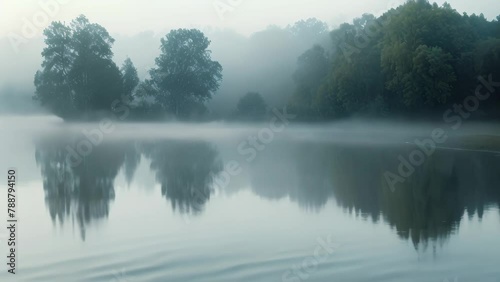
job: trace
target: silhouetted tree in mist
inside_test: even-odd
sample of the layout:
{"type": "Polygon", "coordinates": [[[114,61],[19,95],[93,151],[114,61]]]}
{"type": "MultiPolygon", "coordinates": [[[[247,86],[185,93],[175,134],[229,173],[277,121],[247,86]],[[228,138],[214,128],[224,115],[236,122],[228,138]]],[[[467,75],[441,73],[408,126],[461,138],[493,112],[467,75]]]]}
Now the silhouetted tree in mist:
{"type": "Polygon", "coordinates": [[[249,92],[243,97],[239,100],[236,113],[237,118],[247,120],[258,120],[264,118],[266,114],[267,110],[267,106],[264,100],[260,94],[255,92],[249,92]]]}
{"type": "MultiPolygon", "coordinates": [[[[130,88],[131,84],[124,85],[124,79],[119,69],[112,59],[114,54],[111,49],[114,41],[105,28],[88,20],[85,16],[81,15],[71,22],[69,26],[59,22],[53,22],[44,32],[46,46],[42,53],[43,58],[42,69],[36,73],[34,82],[36,89],[34,98],[58,116],[67,119],[80,118],[99,111],[113,112],[113,101],[119,101],[124,93],[125,87],[130,88]]],[[[125,78],[128,84],[130,78],[125,78]]]]}
{"type": "Polygon", "coordinates": [[[155,103],[159,105],[166,111],[178,117],[189,117],[192,111],[198,112],[204,110],[204,103],[209,100],[219,87],[222,76],[222,67],[218,62],[211,59],[211,51],[208,49],[210,42],[206,36],[200,31],[195,29],[178,29],[168,33],[165,38],[161,38],[161,55],[155,59],[156,67],[150,70],[150,79],[147,79],[141,86],[142,95],[153,97],[155,103]]]}
{"type": "Polygon", "coordinates": [[[123,66],[120,70],[122,74],[123,85],[124,89],[124,94],[129,97],[132,97],[134,91],[138,85],[140,81],[138,75],[137,70],[130,58],[127,58],[124,62],[123,66]]]}

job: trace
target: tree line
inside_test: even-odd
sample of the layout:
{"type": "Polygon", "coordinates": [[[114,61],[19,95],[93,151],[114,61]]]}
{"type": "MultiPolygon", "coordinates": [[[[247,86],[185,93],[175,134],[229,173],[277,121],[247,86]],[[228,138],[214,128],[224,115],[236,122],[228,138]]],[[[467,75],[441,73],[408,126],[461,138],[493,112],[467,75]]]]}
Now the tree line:
{"type": "MultiPolygon", "coordinates": [[[[304,120],[327,120],[352,116],[437,116],[453,103],[460,103],[476,89],[478,75],[491,76],[498,81],[500,77],[500,16],[490,22],[482,15],[461,15],[448,4],[441,5],[431,4],[426,0],[411,0],[400,7],[388,11],[379,17],[368,14],[354,20],[352,24],[345,23],[330,32],[330,43],[321,45],[315,45],[299,57],[293,78],[296,90],[289,95],[288,107],[304,120]]],[[[128,58],[120,68],[114,63],[112,48],[114,40],[103,26],[90,22],[83,14],[68,24],[54,22],[44,31],[46,48],[42,52],[43,64],[35,76],[35,99],[55,114],[67,120],[89,118],[120,111],[125,107],[131,112],[134,119],[174,118],[179,119],[206,119],[210,114],[205,104],[218,92],[222,79],[222,65],[212,58],[209,39],[198,29],[179,29],[170,31],[160,42],[160,53],[146,80],[140,81],[134,63],[128,58]]],[[[252,120],[264,118],[269,110],[266,101],[273,93],[259,93],[250,90],[238,103],[229,119],[252,120]]],[[[311,18],[292,26],[299,33],[307,28],[328,32],[327,24],[311,18]]],[[[481,108],[481,112],[489,115],[496,114],[500,98],[493,96],[481,108]]]]}
{"type": "MultiPolygon", "coordinates": [[[[478,76],[492,76],[494,81],[500,81],[500,15],[493,21],[489,21],[482,15],[461,15],[448,4],[441,5],[431,4],[426,0],[410,0],[403,5],[389,11],[378,18],[367,13],[350,24],[346,23],[331,32],[332,48],[326,49],[320,46],[314,46],[298,58],[298,66],[294,76],[297,87],[289,104],[302,118],[317,119],[328,119],[352,116],[440,116],[449,105],[462,103],[467,96],[474,94],[478,81],[478,76]]],[[[498,113],[500,97],[493,97],[480,108],[484,114],[498,113]]]]}
{"type": "Polygon", "coordinates": [[[173,30],[161,40],[161,55],[155,60],[156,66],[149,71],[150,77],[141,83],[138,77],[137,70],[130,59],[126,59],[121,69],[114,63],[112,48],[114,41],[105,28],[88,20],[85,16],[81,15],[67,25],[60,22],[53,22],[44,32],[46,46],[42,53],[43,58],[42,69],[35,74],[35,84],[36,90],[34,98],[55,114],[65,119],[76,119],[89,118],[118,111],[124,106],[137,109],[143,115],[154,114],[156,109],[177,117],[183,117],[192,112],[201,111],[205,102],[210,99],[219,86],[222,78],[222,66],[212,59],[208,48],[210,41],[201,31],[194,29],[183,29],[173,30]]]}

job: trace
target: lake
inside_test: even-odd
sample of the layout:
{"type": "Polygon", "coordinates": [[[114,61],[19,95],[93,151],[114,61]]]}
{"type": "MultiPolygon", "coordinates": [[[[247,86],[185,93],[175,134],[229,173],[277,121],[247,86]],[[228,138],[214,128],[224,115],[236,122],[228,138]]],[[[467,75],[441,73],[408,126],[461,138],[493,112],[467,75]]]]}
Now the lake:
{"type": "MultiPolygon", "coordinates": [[[[56,119],[44,117],[2,117],[1,166],[5,178],[8,168],[16,168],[17,177],[17,250],[16,281],[278,281],[461,281],[500,282],[500,153],[487,146],[464,146],[466,138],[499,132],[496,125],[471,125],[454,132],[443,128],[449,139],[434,146],[429,143],[436,126],[353,122],[341,122],[321,125],[285,124],[280,128],[267,124],[208,123],[204,124],[64,124],[56,119]],[[428,146],[420,147],[413,142],[417,138],[428,146]]],[[[0,185],[0,206],[5,217],[7,198],[7,178],[0,185]]],[[[0,234],[2,255],[8,254],[6,228],[0,234]]],[[[11,278],[3,265],[0,280],[11,278]]]]}

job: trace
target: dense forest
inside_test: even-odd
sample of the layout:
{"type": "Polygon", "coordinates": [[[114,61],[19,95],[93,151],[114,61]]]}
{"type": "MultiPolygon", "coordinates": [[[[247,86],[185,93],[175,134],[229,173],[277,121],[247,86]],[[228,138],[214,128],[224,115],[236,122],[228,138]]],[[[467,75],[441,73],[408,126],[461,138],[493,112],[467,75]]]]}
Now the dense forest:
{"type": "MultiPolygon", "coordinates": [[[[287,106],[303,120],[328,120],[353,116],[402,116],[441,117],[448,107],[459,113],[465,102],[481,102],[480,115],[491,118],[499,116],[500,97],[493,95],[483,99],[466,99],[472,95],[492,92],[500,79],[500,17],[490,22],[482,15],[461,15],[448,4],[441,6],[422,0],[413,0],[378,17],[366,14],[329,32],[326,23],[313,19],[301,22],[304,27],[330,33],[330,42],[322,45],[310,42],[311,48],[297,58],[297,65],[293,77],[295,91],[289,95],[287,106]]],[[[147,78],[141,81],[133,62],[128,58],[120,68],[113,60],[113,39],[105,28],[81,15],[69,24],[54,21],[44,32],[46,45],[42,53],[43,61],[41,68],[35,75],[35,100],[58,116],[66,120],[90,119],[111,114],[120,119],[161,119],[204,120],[216,117],[205,106],[217,92],[223,78],[222,71],[224,66],[212,58],[210,48],[211,41],[198,29],[171,30],[159,43],[161,52],[147,78]]],[[[240,93],[248,93],[236,105],[233,113],[222,118],[233,120],[260,120],[270,111],[265,101],[267,93],[257,93],[251,89],[241,89],[240,93]]]]}
{"type": "MultiPolygon", "coordinates": [[[[299,66],[295,76],[298,88],[291,102],[295,109],[304,116],[327,118],[342,117],[357,114],[381,115],[396,114],[412,115],[421,114],[443,113],[445,108],[452,104],[462,104],[466,97],[474,94],[478,80],[478,76],[500,78],[500,15],[496,21],[489,22],[481,15],[459,15],[448,3],[440,7],[422,0],[408,2],[404,5],[387,12],[379,18],[366,14],[355,20],[353,24],[344,24],[330,33],[334,44],[332,55],[328,57],[328,51],[316,45],[299,58],[299,66]]],[[[497,109],[499,99],[496,97],[487,102],[488,108],[483,108],[486,112],[497,109]]]]}

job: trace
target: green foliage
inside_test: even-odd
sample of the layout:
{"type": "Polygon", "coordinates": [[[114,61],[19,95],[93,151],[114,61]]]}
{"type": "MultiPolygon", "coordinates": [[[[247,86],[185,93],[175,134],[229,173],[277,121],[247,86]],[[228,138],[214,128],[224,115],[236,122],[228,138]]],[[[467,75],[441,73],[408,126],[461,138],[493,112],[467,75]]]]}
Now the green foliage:
{"type": "Polygon", "coordinates": [[[388,90],[398,97],[398,102],[408,109],[419,109],[447,103],[447,97],[451,96],[457,80],[452,61],[463,52],[471,49],[470,43],[472,34],[457,12],[448,6],[441,8],[431,5],[424,1],[407,2],[398,15],[394,17],[385,30],[385,35],[382,42],[382,51],[381,61],[382,67],[387,77],[386,85],[388,90]]]}
{"type": "Polygon", "coordinates": [[[72,36],[72,29],[59,22],[53,22],[44,32],[46,46],[42,53],[44,60],[42,64],[43,71],[37,71],[35,78],[36,93],[34,98],[39,101],[42,105],[47,107],[55,114],[63,117],[68,116],[73,113],[74,109],[73,99],[71,91],[71,86],[67,74],[71,71],[70,67],[75,58],[73,53],[71,44],[72,36]]]}
{"type": "Polygon", "coordinates": [[[121,72],[112,60],[113,54],[111,48],[114,40],[102,26],[90,22],[86,17],[82,15],[73,20],[69,26],[59,22],[53,22],[44,32],[46,46],[42,53],[43,58],[42,69],[35,74],[35,99],[40,101],[42,105],[47,107],[55,114],[66,119],[78,118],[89,115],[93,112],[100,111],[112,111],[112,105],[114,101],[119,99],[124,92],[124,87],[121,72]]]}
{"type": "Polygon", "coordinates": [[[457,80],[452,65],[452,54],[446,53],[439,47],[429,47],[425,45],[421,45],[416,49],[413,61],[413,67],[414,77],[412,77],[413,81],[412,90],[415,94],[413,96],[421,97],[420,99],[424,100],[424,104],[432,106],[435,104],[445,104],[452,91],[454,82],[457,80]]]}
{"type": "Polygon", "coordinates": [[[379,18],[366,14],[349,24],[345,23],[330,33],[334,47],[331,58],[325,57],[316,49],[309,50],[300,57],[294,78],[297,89],[290,102],[298,111],[323,118],[333,118],[354,115],[414,114],[434,112],[442,114],[439,110],[452,103],[462,103],[464,98],[474,89],[478,75],[490,75],[499,77],[500,36],[499,21],[487,21],[483,15],[461,15],[448,4],[441,6],[429,4],[427,0],[412,0],[394,10],[389,11],[379,18]],[[324,63],[329,64],[329,75],[323,76],[324,63]],[[311,54],[316,54],[313,60],[311,54]]]}
{"type": "Polygon", "coordinates": [[[156,67],[150,70],[150,79],[146,80],[142,88],[144,89],[143,93],[154,98],[156,103],[162,106],[164,110],[173,114],[177,117],[187,117],[196,109],[203,108],[202,105],[211,98],[214,93],[219,87],[222,76],[222,68],[219,63],[211,59],[211,53],[208,49],[210,42],[206,36],[200,31],[195,29],[178,29],[170,32],[161,41],[161,55],[155,59],[156,67]]]}
{"type": "Polygon", "coordinates": [[[294,81],[297,85],[297,89],[290,103],[295,112],[301,116],[308,116],[314,114],[314,110],[312,104],[313,98],[318,89],[318,87],[326,77],[329,71],[330,65],[327,55],[323,47],[316,45],[298,58],[298,67],[293,76],[294,81]]]}

